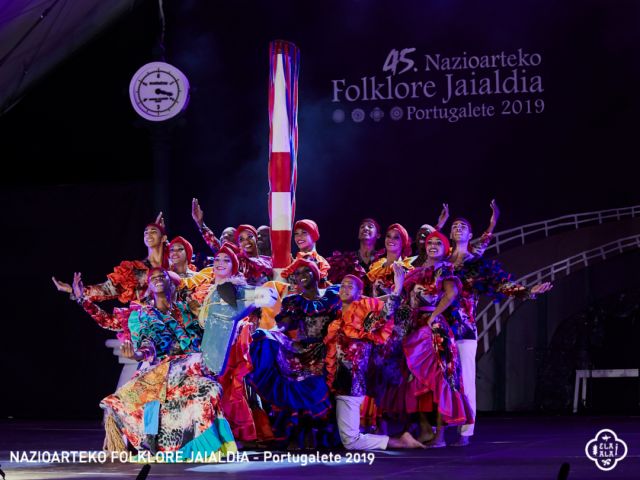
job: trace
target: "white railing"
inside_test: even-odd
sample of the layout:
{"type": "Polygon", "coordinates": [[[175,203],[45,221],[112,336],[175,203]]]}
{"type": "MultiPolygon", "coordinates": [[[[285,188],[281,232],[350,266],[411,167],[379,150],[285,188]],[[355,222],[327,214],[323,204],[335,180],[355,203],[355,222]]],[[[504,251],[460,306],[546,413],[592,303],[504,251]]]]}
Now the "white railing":
{"type": "Polygon", "coordinates": [[[544,234],[544,237],[548,237],[550,233],[558,229],[567,228],[572,228],[577,229],[583,226],[599,224],[612,219],[619,220],[627,217],[632,218],[640,215],[640,205],[635,206],[591,212],[572,214],[563,216],[548,220],[521,226],[506,230],[494,233],[492,242],[487,248],[485,254],[495,250],[495,253],[500,253],[504,248],[505,244],[518,241],[520,245],[524,245],[529,237],[538,234],[544,234]]]}
{"type": "MultiPolygon", "coordinates": [[[[629,251],[640,247],[640,234],[623,238],[559,261],[519,278],[517,282],[527,287],[543,282],[554,282],[557,278],[569,275],[573,271],[581,269],[599,261],[605,260],[609,257],[629,251]]],[[[494,327],[496,337],[502,330],[501,319],[505,313],[512,314],[515,308],[515,299],[511,296],[502,303],[490,303],[476,316],[476,323],[478,328],[479,354],[483,354],[489,350],[491,338],[489,336],[490,329],[494,327]]]]}

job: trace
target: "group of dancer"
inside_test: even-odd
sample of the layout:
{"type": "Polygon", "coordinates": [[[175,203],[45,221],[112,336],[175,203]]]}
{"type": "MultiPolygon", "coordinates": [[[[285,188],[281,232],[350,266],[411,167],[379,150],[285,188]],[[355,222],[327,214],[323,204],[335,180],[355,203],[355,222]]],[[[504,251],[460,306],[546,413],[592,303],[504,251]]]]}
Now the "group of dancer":
{"type": "Polygon", "coordinates": [[[169,241],[162,213],[143,229],[147,255],[143,260],[122,261],[102,284],[84,286],[80,272],[75,274],[71,284],[52,279],[58,290],[68,292],[101,327],[118,332],[123,355],[139,363],[136,374],[100,403],[105,412],[105,448],[110,450],[175,451],[188,455],[235,452],[238,448],[261,445],[277,448],[332,448],[341,445],[356,450],[445,447],[444,428],[456,427],[459,435],[452,445],[467,446],[474,431],[475,407],[476,308],[482,294],[496,301],[506,296],[532,298],[551,289],[549,282],[528,288],[519,284],[496,261],[483,258],[500,213],[494,201],[489,226],[473,244],[473,225],[462,216],[453,220],[448,236],[443,233],[449,214],[446,203],[435,227],[425,224],[418,230],[413,243],[404,226],[394,223],[383,230],[373,218],[361,220],[358,230],[359,249],[321,256],[317,248],[321,233],[315,221],[305,219],[294,222],[293,239],[297,250],[288,267],[273,274],[269,226],[254,227],[246,224],[224,229],[219,238],[204,224],[204,214],[196,198],[192,201],[192,217],[213,256],[211,264],[195,266],[193,245],[180,235],[169,241]],[[124,304],[108,312],[97,304],[108,299],[124,304]],[[384,248],[377,249],[379,240],[384,236],[384,248]]]}

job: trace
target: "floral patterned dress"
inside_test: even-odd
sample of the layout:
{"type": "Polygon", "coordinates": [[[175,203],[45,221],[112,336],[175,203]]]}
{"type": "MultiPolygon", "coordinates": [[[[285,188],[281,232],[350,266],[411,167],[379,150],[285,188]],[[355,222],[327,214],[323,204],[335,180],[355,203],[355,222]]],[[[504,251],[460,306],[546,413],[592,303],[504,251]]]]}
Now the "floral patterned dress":
{"type": "Polygon", "coordinates": [[[380,414],[401,417],[409,413],[438,411],[446,424],[464,424],[471,420],[472,412],[463,391],[460,362],[452,330],[441,315],[429,327],[428,322],[444,293],[443,282],[450,281],[459,284],[459,280],[453,276],[452,266],[446,263],[437,267],[420,267],[410,272],[405,279],[405,290],[410,293],[415,285],[421,285],[424,289],[420,299],[420,306],[402,305],[396,313],[396,325],[389,342],[377,351],[374,360],[379,369],[376,397],[380,414]]]}
{"type": "MultiPolygon", "coordinates": [[[[231,429],[222,412],[220,405],[221,387],[214,379],[207,375],[200,353],[201,329],[185,304],[177,303],[166,313],[148,305],[131,313],[129,320],[132,341],[136,348],[152,360],[137,372],[136,376],[113,394],[103,399],[100,405],[107,413],[107,437],[112,439],[124,435],[130,444],[138,450],[163,451],[181,451],[185,457],[198,453],[209,455],[220,452],[224,454],[237,450],[231,429]]],[[[110,449],[122,449],[124,445],[113,444],[110,449]]]]}
{"type": "Polygon", "coordinates": [[[435,407],[427,405],[431,402],[435,403],[443,421],[450,425],[458,425],[473,423],[473,412],[463,390],[460,360],[452,329],[442,315],[432,321],[431,327],[428,323],[433,312],[445,293],[444,284],[450,281],[458,291],[462,288],[459,279],[453,275],[453,266],[445,262],[437,267],[420,267],[409,274],[405,280],[405,286],[408,292],[416,285],[420,285],[425,289],[420,297],[420,306],[412,309],[412,317],[410,329],[403,341],[403,349],[410,376],[406,378],[406,398],[407,412],[429,412],[435,407]]]}

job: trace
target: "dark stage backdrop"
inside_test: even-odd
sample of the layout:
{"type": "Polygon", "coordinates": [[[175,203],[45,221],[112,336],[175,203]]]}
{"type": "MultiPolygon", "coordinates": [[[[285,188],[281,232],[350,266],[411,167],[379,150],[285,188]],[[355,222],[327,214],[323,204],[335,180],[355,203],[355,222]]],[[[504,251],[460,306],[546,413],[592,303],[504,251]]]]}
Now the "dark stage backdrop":
{"type": "Polygon", "coordinates": [[[171,235],[183,234],[203,249],[189,214],[191,197],[199,197],[208,223],[217,231],[228,225],[267,223],[268,117],[267,113],[268,41],[279,38],[295,42],[301,51],[297,217],[315,218],[321,229],[320,252],[328,255],[333,248],[355,248],[358,219],[372,215],[385,225],[399,221],[413,233],[422,222],[435,223],[442,202],[449,202],[453,215],[466,215],[482,229],[490,217],[489,200],[497,198],[503,213],[498,230],[569,213],[639,204],[636,169],[640,71],[640,31],[637,24],[640,6],[635,0],[548,2],[527,0],[516,2],[413,1],[237,2],[167,1],[166,59],[190,76],[191,103],[183,116],[164,127],[151,126],[135,117],[126,93],[131,75],[144,63],[155,60],[153,46],[158,32],[156,2],[142,1],[137,9],[35,87],[19,105],[0,119],[3,165],[12,164],[12,172],[2,176],[4,208],[11,212],[2,245],[9,271],[21,271],[18,283],[10,274],[2,280],[6,313],[2,348],[3,382],[11,394],[2,396],[2,416],[98,416],[97,401],[114,387],[117,370],[112,356],[101,346],[106,335],[50,285],[52,273],[70,281],[74,269],[83,271],[87,282],[99,282],[119,260],[143,256],[141,231],[158,205],[164,208],[171,235]],[[168,189],[158,201],[153,184],[166,173],[153,162],[168,157],[168,189]]]}

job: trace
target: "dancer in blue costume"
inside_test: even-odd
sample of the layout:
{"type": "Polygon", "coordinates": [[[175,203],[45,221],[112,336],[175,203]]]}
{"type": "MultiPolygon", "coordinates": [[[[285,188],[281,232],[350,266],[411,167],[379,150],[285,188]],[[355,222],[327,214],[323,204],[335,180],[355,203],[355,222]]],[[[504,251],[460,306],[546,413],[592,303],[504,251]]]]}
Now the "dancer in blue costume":
{"type": "Polygon", "coordinates": [[[249,346],[251,335],[259,317],[246,318],[257,306],[267,306],[260,295],[269,289],[248,286],[245,279],[238,271],[239,261],[234,248],[231,244],[225,242],[216,254],[213,267],[213,281],[209,287],[199,313],[199,321],[204,330],[202,345],[203,360],[209,372],[216,376],[223,388],[221,400],[222,408],[231,425],[235,438],[242,441],[253,441],[259,438],[245,391],[244,378],[251,369],[249,358],[249,346]]]}
{"type": "Polygon", "coordinates": [[[270,330],[258,329],[254,335],[250,351],[254,369],[249,378],[261,397],[272,405],[273,422],[275,440],[282,442],[290,441],[296,446],[331,446],[338,441],[336,432],[328,422],[331,407],[328,388],[324,377],[326,349],[323,340],[330,324],[337,316],[341,303],[338,293],[339,286],[334,286],[322,291],[317,288],[321,275],[317,265],[311,261],[299,258],[287,270],[292,271],[299,293],[283,298],[281,311],[276,318],[277,328],[270,330]],[[312,435],[314,429],[317,436],[312,435]]]}

